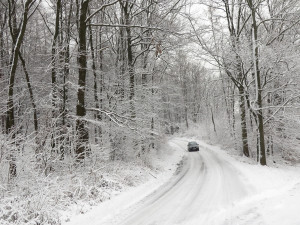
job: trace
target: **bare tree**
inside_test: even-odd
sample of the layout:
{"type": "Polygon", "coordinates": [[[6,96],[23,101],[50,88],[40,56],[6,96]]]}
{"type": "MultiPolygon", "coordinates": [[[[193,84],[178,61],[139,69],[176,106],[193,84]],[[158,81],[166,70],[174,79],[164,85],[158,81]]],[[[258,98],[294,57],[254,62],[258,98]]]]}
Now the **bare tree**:
{"type": "MultiPolygon", "coordinates": [[[[10,66],[9,81],[9,86],[7,106],[6,131],[7,134],[12,133],[12,138],[14,138],[15,134],[15,128],[14,105],[14,87],[18,62],[19,54],[20,50],[24,37],[26,31],[26,27],[28,22],[29,13],[30,9],[35,1],[33,0],[27,0],[24,4],[24,9],[22,15],[22,20],[20,26],[20,30],[18,34],[12,33],[13,39],[15,38],[16,41],[13,49],[12,56],[12,61],[10,66]]],[[[13,151],[11,154],[11,158],[9,172],[11,176],[11,177],[15,177],[17,174],[17,170],[15,160],[16,160],[13,151]]],[[[10,2],[9,4],[15,11],[15,2],[10,2]]],[[[14,21],[12,26],[15,26],[16,24],[14,21]]],[[[17,28],[10,29],[14,31],[17,30],[15,29],[17,28]]],[[[12,19],[15,20],[15,17],[12,19]]]]}
{"type": "Polygon", "coordinates": [[[76,152],[77,158],[78,161],[82,161],[85,157],[86,149],[88,145],[89,137],[89,133],[87,128],[85,125],[84,117],[86,116],[85,99],[86,80],[87,70],[87,42],[86,37],[87,25],[86,21],[88,12],[89,0],[83,0],[76,6],[79,7],[78,33],[78,55],[77,60],[79,73],[77,97],[78,100],[76,108],[76,114],[77,118],[76,123],[76,130],[78,137],[78,139],[75,152],[76,152]]]}

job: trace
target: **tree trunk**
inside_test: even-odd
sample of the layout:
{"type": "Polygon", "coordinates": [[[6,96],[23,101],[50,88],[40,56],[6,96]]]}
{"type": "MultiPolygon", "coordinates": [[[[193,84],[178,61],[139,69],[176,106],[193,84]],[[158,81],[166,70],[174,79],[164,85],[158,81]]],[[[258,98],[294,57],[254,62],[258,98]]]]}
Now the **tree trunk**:
{"type": "MultiPolygon", "coordinates": [[[[30,4],[34,1],[32,0],[27,0],[24,5],[24,9],[23,16],[20,28],[20,31],[17,36],[13,51],[11,66],[9,76],[9,88],[8,95],[7,108],[7,112],[6,117],[7,115],[6,124],[6,132],[7,134],[12,133],[12,137],[14,140],[15,136],[15,131],[13,131],[15,125],[14,110],[14,103],[13,99],[14,95],[14,88],[16,73],[18,62],[18,58],[22,42],[23,42],[24,37],[28,20],[28,15],[30,7],[30,4]]],[[[11,158],[9,166],[9,173],[11,177],[15,177],[17,176],[17,172],[16,159],[14,154],[12,151],[10,159],[11,158]]]]}
{"type": "Polygon", "coordinates": [[[252,17],[252,28],[253,54],[254,70],[255,74],[256,88],[256,101],[258,109],[257,108],[258,126],[260,146],[260,164],[262,165],[266,165],[266,155],[265,148],[264,129],[263,118],[263,114],[262,105],[263,107],[262,98],[262,91],[260,77],[259,62],[258,45],[257,47],[258,35],[258,28],[256,22],[256,9],[253,4],[252,0],[247,0],[248,5],[251,11],[252,17]]]}
{"type": "Polygon", "coordinates": [[[77,94],[77,100],[78,98],[76,109],[76,114],[77,118],[76,123],[76,130],[78,138],[76,145],[76,150],[75,150],[78,162],[82,162],[85,158],[86,148],[88,144],[89,139],[89,135],[88,130],[85,126],[84,118],[86,114],[85,101],[86,73],[87,75],[87,50],[86,35],[87,27],[86,22],[89,0],[84,0],[80,5],[79,13],[78,30],[78,34],[79,38],[78,43],[78,54],[77,61],[79,69],[79,75],[78,84],[79,86],[77,94]]]}
{"type": "MultiPolygon", "coordinates": [[[[5,29],[4,28],[6,23],[7,17],[7,13],[6,11],[3,19],[1,14],[0,19],[0,24],[1,28],[0,33],[0,82],[2,83],[2,81],[5,75],[5,72],[3,68],[5,68],[5,57],[4,40],[4,33],[5,29]]],[[[1,115],[1,124],[2,132],[5,133],[5,115],[1,115]]],[[[1,87],[1,89],[4,87],[1,85],[0,89],[1,87]]]]}
{"type": "Polygon", "coordinates": [[[130,14],[128,2],[126,2],[124,7],[125,25],[127,25],[125,31],[126,29],[127,41],[127,56],[128,62],[129,82],[129,96],[131,116],[133,118],[135,118],[136,114],[135,113],[134,101],[135,91],[135,78],[133,60],[133,52],[132,47],[131,32],[131,28],[129,27],[130,23],[130,14]]]}
{"type": "MultiPolygon", "coordinates": [[[[59,36],[60,22],[61,0],[57,0],[56,5],[56,13],[55,24],[51,53],[51,73],[52,93],[52,119],[56,122],[56,111],[58,99],[58,94],[57,85],[58,87],[57,80],[57,76],[56,72],[57,68],[56,68],[57,48],[58,48],[57,44],[58,34],[59,36]]],[[[51,144],[52,150],[55,148],[56,144],[55,134],[56,130],[56,123],[55,123],[53,129],[51,136],[51,144]]]]}
{"type": "MultiPolygon", "coordinates": [[[[241,8],[242,6],[240,0],[238,3],[238,15],[236,19],[237,24],[235,28],[234,15],[234,9],[236,8],[230,6],[228,0],[223,0],[227,17],[228,29],[230,33],[231,37],[233,51],[235,52],[235,56],[236,60],[235,68],[236,78],[231,75],[229,76],[235,85],[238,89],[239,93],[239,106],[241,119],[242,141],[242,150],[244,155],[248,157],[250,156],[249,151],[247,133],[246,115],[245,102],[245,97],[244,82],[245,82],[244,75],[245,77],[242,67],[242,62],[239,54],[240,50],[239,46],[240,42],[239,34],[241,26],[240,22],[241,22],[240,18],[242,17],[241,12],[242,14],[241,8]]],[[[234,113],[234,108],[233,111],[234,113]]]]}
{"type": "MultiPolygon", "coordinates": [[[[63,64],[62,79],[62,88],[61,92],[62,100],[62,104],[60,108],[60,111],[62,127],[60,130],[60,158],[62,161],[65,157],[66,149],[70,144],[68,133],[68,128],[67,117],[68,113],[67,106],[68,97],[67,80],[69,76],[70,72],[70,48],[71,26],[71,18],[73,11],[73,1],[69,1],[69,10],[67,13],[67,3],[65,3],[65,20],[64,24],[61,18],[61,28],[63,23],[64,25],[65,23],[65,41],[62,54],[62,58],[61,60],[63,64]]],[[[63,40],[62,36],[60,40],[63,40]]]]}
{"type": "Polygon", "coordinates": [[[214,116],[213,111],[211,106],[210,108],[211,114],[211,118],[213,126],[214,132],[217,133],[214,119],[214,116]]]}
{"type": "MultiPolygon", "coordinates": [[[[98,81],[96,69],[96,63],[94,46],[93,41],[93,37],[91,25],[89,25],[89,40],[91,52],[92,62],[92,69],[94,77],[94,97],[95,105],[96,109],[100,109],[98,95],[98,84],[97,86],[98,81]]],[[[98,142],[99,137],[97,136],[99,132],[99,136],[101,135],[100,131],[101,127],[99,130],[97,126],[95,128],[95,143],[99,143],[98,142]]],[[[95,115],[95,119],[99,121],[101,120],[101,116],[99,111],[96,111],[95,115]]]]}
{"type": "Polygon", "coordinates": [[[240,108],[241,123],[242,141],[243,150],[243,154],[247,157],[251,156],[250,155],[249,153],[248,140],[247,133],[246,116],[245,99],[244,87],[243,86],[239,86],[241,87],[238,87],[239,93],[239,101],[240,105],[239,110],[240,108]]]}
{"type": "Polygon", "coordinates": [[[35,102],[32,88],[29,76],[29,74],[26,67],[26,63],[22,56],[20,52],[19,53],[19,57],[21,61],[22,65],[24,71],[27,84],[28,89],[30,96],[30,98],[33,110],[34,124],[35,133],[37,134],[38,132],[38,124],[37,113],[36,104],[35,102]]]}

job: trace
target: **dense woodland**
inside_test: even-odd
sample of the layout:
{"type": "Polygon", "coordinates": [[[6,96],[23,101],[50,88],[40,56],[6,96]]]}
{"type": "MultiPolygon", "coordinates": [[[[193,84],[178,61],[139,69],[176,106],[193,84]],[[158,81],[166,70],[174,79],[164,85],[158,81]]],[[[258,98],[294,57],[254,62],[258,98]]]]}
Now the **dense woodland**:
{"type": "Polygon", "coordinates": [[[206,131],[208,136],[234,149],[264,166],[276,156],[295,162],[299,159],[300,91],[300,51],[300,2],[296,0],[99,0],[0,0],[0,112],[1,116],[0,151],[0,188],[5,192],[10,185],[15,185],[29,167],[41,176],[47,176],[65,166],[84,167],[93,159],[126,161],[142,158],[159,148],[163,137],[197,126],[206,131]]]}

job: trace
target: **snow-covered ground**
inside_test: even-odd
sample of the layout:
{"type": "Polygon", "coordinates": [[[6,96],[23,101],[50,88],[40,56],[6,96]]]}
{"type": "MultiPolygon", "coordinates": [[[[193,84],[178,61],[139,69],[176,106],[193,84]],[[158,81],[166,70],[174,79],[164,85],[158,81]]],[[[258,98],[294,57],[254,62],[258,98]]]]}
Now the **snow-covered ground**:
{"type": "Polygon", "coordinates": [[[186,145],[190,138],[174,138],[169,141],[170,151],[168,156],[160,159],[157,163],[165,167],[164,171],[144,184],[137,187],[133,187],[108,201],[94,207],[85,214],[73,215],[66,225],[84,224],[95,225],[129,224],[144,225],[172,225],[176,224],[185,225],[244,225],[300,225],[299,207],[300,197],[300,167],[288,167],[272,168],[249,164],[229,155],[218,147],[209,145],[200,140],[195,140],[201,145],[200,153],[186,153],[186,145]],[[176,169],[178,162],[183,155],[185,159],[182,168],[176,175],[172,176],[176,169]]]}
{"type": "Polygon", "coordinates": [[[138,186],[133,186],[129,188],[121,194],[111,198],[111,200],[106,201],[99,205],[94,207],[89,207],[90,211],[84,214],[79,213],[78,206],[74,205],[71,210],[65,211],[62,218],[63,224],[71,225],[94,224],[102,224],[106,221],[114,221],[122,212],[131,207],[133,207],[139,202],[154,191],[166,183],[174,174],[178,168],[184,155],[184,152],[173,148],[172,143],[167,143],[169,144],[164,145],[160,151],[151,159],[151,163],[154,168],[158,168],[157,174],[150,174],[150,177],[146,178],[146,182],[138,186]]]}
{"type": "Polygon", "coordinates": [[[300,199],[300,167],[284,166],[277,168],[266,167],[264,166],[247,164],[229,156],[225,151],[223,151],[218,147],[212,146],[200,141],[200,144],[204,147],[212,151],[223,159],[231,163],[239,173],[249,192],[240,200],[232,203],[230,210],[226,209],[223,209],[218,216],[224,220],[224,223],[218,223],[216,224],[253,225],[299,225],[300,223],[299,205],[300,199]]]}
{"type": "MultiPolygon", "coordinates": [[[[162,144],[158,150],[152,151],[138,158],[127,158],[123,160],[117,160],[111,161],[106,156],[108,151],[100,150],[95,148],[93,152],[93,157],[87,158],[83,166],[76,166],[71,158],[66,158],[64,161],[56,160],[51,165],[53,169],[46,177],[42,169],[36,167],[35,155],[27,153],[20,155],[18,163],[19,168],[18,175],[11,183],[5,182],[4,178],[3,163],[0,166],[0,207],[0,225],[21,224],[60,224],[65,222],[75,215],[85,214],[98,205],[106,207],[115,201],[107,201],[121,193],[134,190],[132,199],[138,200],[136,197],[137,190],[140,189],[140,193],[146,193],[143,190],[143,184],[148,182],[154,188],[164,182],[173,175],[181,158],[183,153],[179,151],[174,152],[167,144],[162,144]],[[133,188],[138,186],[138,189],[133,188]]],[[[114,210],[122,210],[121,203],[118,203],[118,207],[114,210]]],[[[128,206],[125,203],[130,201],[124,199],[124,207],[128,206]]]]}

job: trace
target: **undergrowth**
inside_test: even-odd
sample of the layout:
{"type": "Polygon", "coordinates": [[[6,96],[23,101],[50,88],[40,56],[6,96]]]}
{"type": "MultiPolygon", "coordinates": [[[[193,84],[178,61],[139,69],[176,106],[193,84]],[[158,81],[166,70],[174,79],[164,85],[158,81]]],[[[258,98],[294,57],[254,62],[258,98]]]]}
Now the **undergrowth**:
{"type": "MultiPolygon", "coordinates": [[[[57,225],[62,223],[62,212],[75,209],[76,213],[85,213],[90,206],[96,205],[110,198],[130,186],[134,186],[144,181],[150,173],[151,168],[149,160],[141,159],[137,159],[125,161],[112,161],[101,159],[101,155],[96,155],[86,160],[83,165],[75,165],[73,158],[66,158],[62,161],[55,159],[51,160],[46,167],[39,167],[35,155],[21,154],[18,158],[18,176],[8,182],[8,162],[4,160],[0,162],[0,196],[1,200],[0,205],[0,225],[17,224],[46,224],[57,225]],[[47,173],[44,169],[47,168],[47,173]]],[[[64,220],[69,220],[65,217],[64,220]]]]}

